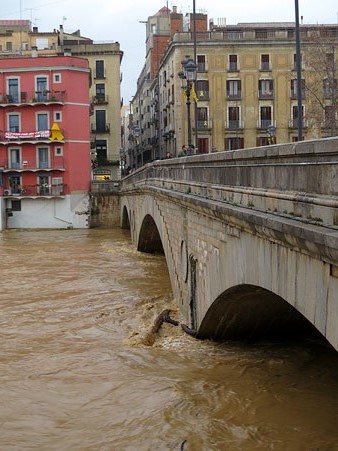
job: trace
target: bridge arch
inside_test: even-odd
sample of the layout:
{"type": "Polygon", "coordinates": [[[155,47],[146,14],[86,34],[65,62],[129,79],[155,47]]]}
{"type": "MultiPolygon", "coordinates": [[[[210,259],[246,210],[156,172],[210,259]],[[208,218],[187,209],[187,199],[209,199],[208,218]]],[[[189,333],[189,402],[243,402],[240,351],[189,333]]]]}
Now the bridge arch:
{"type": "Polygon", "coordinates": [[[141,225],[138,240],[137,247],[138,251],[149,253],[153,253],[164,254],[164,251],[161,237],[159,231],[155,222],[151,215],[147,214],[144,218],[141,225]]]}
{"type": "Polygon", "coordinates": [[[197,333],[197,337],[202,339],[227,340],[245,339],[252,340],[270,338],[274,338],[278,339],[299,336],[311,336],[323,338],[323,337],[313,324],[304,317],[299,311],[278,295],[268,290],[258,286],[247,284],[232,287],[223,292],[211,305],[207,311],[201,323],[197,333]]]}
{"type": "Polygon", "coordinates": [[[122,213],[121,226],[122,229],[126,229],[130,230],[130,221],[127,207],[125,204],[122,209],[122,213]]]}

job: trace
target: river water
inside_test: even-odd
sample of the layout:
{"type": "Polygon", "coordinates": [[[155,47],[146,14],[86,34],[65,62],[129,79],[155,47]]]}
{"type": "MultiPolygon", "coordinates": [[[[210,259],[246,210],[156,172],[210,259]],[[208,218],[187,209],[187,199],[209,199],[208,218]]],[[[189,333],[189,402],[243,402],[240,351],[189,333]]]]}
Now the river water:
{"type": "Polygon", "coordinates": [[[164,308],[172,308],[172,318],[182,321],[173,299],[164,257],[138,253],[125,230],[93,230],[64,231],[6,231],[0,235],[1,271],[0,311],[1,354],[0,361],[0,450],[116,450],[120,451],[165,450],[313,450],[338,450],[338,354],[321,343],[305,342],[282,344],[265,343],[251,344],[201,342],[185,334],[180,328],[165,323],[156,337],[149,334],[155,318],[164,308]]]}

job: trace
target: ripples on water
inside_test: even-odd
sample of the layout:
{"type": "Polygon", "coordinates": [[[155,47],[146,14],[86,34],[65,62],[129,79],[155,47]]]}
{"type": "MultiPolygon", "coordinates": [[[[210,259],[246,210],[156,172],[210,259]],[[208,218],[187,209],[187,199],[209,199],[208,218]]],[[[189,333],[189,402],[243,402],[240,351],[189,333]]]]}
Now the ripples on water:
{"type": "Polygon", "coordinates": [[[172,308],[172,317],[182,320],[172,297],[165,261],[161,256],[139,254],[131,244],[127,233],[120,230],[104,231],[91,230],[87,231],[7,231],[0,235],[1,269],[0,316],[1,349],[0,368],[1,425],[0,450],[173,450],[308,450],[338,450],[337,414],[338,410],[338,354],[319,343],[261,344],[216,343],[197,341],[170,324],[165,324],[153,343],[146,341],[155,317],[165,308],[172,308]]]}

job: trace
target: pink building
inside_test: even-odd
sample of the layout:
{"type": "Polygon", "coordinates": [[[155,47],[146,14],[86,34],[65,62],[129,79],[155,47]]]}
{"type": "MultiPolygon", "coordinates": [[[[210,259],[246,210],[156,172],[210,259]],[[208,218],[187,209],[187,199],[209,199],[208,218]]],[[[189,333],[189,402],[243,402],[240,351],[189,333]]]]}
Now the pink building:
{"type": "Polygon", "coordinates": [[[11,228],[88,228],[89,212],[90,165],[89,76],[88,60],[70,56],[26,57],[16,57],[0,58],[0,229],[11,228]]]}

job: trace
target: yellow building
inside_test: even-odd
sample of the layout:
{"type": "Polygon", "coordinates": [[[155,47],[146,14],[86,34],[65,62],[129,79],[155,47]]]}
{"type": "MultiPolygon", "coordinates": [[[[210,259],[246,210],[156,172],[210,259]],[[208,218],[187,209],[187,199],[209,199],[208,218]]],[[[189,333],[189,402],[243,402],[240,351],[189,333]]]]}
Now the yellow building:
{"type": "Polygon", "coordinates": [[[120,177],[120,161],[121,127],[120,119],[121,97],[120,85],[121,81],[121,73],[120,68],[123,55],[118,42],[112,42],[96,43],[91,39],[81,36],[80,31],[71,34],[65,33],[61,24],[58,30],[50,32],[40,32],[36,26],[32,28],[29,20],[0,20],[0,57],[9,57],[13,54],[17,54],[37,56],[56,54],[69,54],[88,59],[92,81],[89,94],[91,113],[91,150],[93,166],[93,179],[103,177],[116,180],[120,177]]]}
{"type": "MultiPolygon", "coordinates": [[[[198,153],[253,147],[276,143],[290,142],[298,140],[298,118],[302,118],[303,139],[307,139],[337,135],[337,59],[338,25],[301,25],[302,81],[302,115],[298,114],[295,32],[294,23],[259,23],[217,26],[210,21],[208,31],[202,32],[196,26],[196,52],[197,78],[195,83],[196,103],[192,100],[195,94],[191,91],[191,125],[193,140],[198,153]]],[[[158,75],[154,79],[150,96],[158,99],[160,120],[158,128],[162,141],[162,156],[168,151],[175,155],[188,140],[187,107],[187,98],[182,89],[178,75],[182,68],[182,62],[188,55],[194,60],[193,22],[185,20],[186,28],[178,31],[172,36],[161,60],[158,75]]]]}

